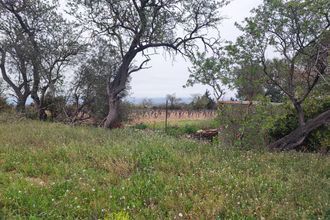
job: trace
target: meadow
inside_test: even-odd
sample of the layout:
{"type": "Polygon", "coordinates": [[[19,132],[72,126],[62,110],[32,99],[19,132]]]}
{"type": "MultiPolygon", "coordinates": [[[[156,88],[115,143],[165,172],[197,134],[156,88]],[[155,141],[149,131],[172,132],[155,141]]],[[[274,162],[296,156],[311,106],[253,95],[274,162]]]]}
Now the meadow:
{"type": "Polygon", "coordinates": [[[271,152],[264,150],[245,151],[222,146],[169,136],[160,131],[140,130],[131,128],[110,130],[88,127],[74,127],[61,124],[26,120],[9,119],[5,116],[0,116],[0,219],[330,219],[330,158],[326,155],[291,152],[271,152]]]}

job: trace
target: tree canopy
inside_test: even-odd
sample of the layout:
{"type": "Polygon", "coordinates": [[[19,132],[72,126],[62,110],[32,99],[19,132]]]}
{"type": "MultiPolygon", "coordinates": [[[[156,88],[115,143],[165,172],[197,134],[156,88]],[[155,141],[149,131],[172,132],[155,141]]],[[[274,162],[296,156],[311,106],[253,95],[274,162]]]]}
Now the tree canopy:
{"type": "Polygon", "coordinates": [[[214,0],[131,0],[97,0],[95,1],[71,1],[70,3],[72,10],[80,20],[87,25],[87,29],[93,34],[106,40],[110,46],[109,48],[114,48],[120,60],[114,75],[108,78],[107,89],[109,112],[104,124],[105,127],[111,127],[116,121],[118,117],[118,105],[120,97],[120,93],[125,90],[129,77],[131,74],[144,68],[146,63],[151,59],[151,55],[157,48],[161,48],[170,53],[178,53],[185,56],[193,56],[200,46],[211,48],[217,42],[217,38],[211,37],[206,32],[211,29],[217,30],[217,26],[221,20],[218,9],[229,2],[225,0],[218,1],[214,0]],[[138,54],[142,55],[146,59],[142,62],[135,65],[135,59],[138,54]]]}

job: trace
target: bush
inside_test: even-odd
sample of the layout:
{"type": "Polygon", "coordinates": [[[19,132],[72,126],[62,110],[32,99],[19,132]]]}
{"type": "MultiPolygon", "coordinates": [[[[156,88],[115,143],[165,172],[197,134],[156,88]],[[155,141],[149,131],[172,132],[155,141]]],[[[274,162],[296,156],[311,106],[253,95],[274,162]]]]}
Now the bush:
{"type": "Polygon", "coordinates": [[[253,149],[257,148],[259,149],[265,147],[269,142],[268,130],[272,125],[274,116],[280,113],[279,108],[271,104],[269,99],[262,96],[259,100],[258,104],[243,105],[236,105],[238,104],[231,105],[227,104],[223,104],[218,107],[218,120],[221,128],[219,144],[225,146],[236,147],[246,149],[253,149]]]}
{"type": "MultiPolygon", "coordinates": [[[[218,114],[218,118],[222,130],[220,140],[221,145],[231,146],[248,149],[259,148],[279,139],[287,135],[298,127],[298,120],[296,112],[291,103],[288,102],[281,105],[272,105],[267,99],[263,98],[257,105],[244,106],[244,105],[223,105],[219,107],[218,114]]],[[[330,131],[329,126],[322,126],[322,127],[312,132],[305,140],[300,150],[307,151],[314,151],[330,152],[330,131]]],[[[330,97],[322,98],[312,98],[312,97],[305,101],[303,106],[305,114],[306,120],[311,119],[330,108],[330,97]]]]}
{"type": "Polygon", "coordinates": [[[66,106],[66,101],[65,97],[61,96],[54,97],[52,96],[47,95],[45,98],[44,103],[46,107],[46,111],[49,112],[48,118],[51,120],[55,120],[62,121],[64,120],[65,116],[64,117],[63,107],[66,106]]]}
{"type": "Polygon", "coordinates": [[[2,111],[9,110],[11,107],[7,102],[5,98],[0,96],[0,111],[2,111]]]}
{"type": "Polygon", "coordinates": [[[40,119],[38,117],[38,111],[37,113],[35,106],[34,108],[34,104],[33,104],[26,106],[24,116],[28,119],[36,120],[40,119]]]}
{"type": "Polygon", "coordinates": [[[166,133],[171,136],[178,137],[188,134],[192,134],[196,133],[199,129],[197,125],[191,125],[187,124],[183,126],[173,125],[175,126],[168,126],[167,129],[166,133]]]}
{"type": "MultiPolygon", "coordinates": [[[[292,131],[298,127],[298,120],[295,109],[291,105],[287,104],[284,107],[286,113],[281,115],[275,119],[273,125],[269,130],[269,135],[273,141],[277,140],[287,135],[292,131]]],[[[329,126],[323,126],[318,129],[314,131],[307,137],[302,146],[301,150],[306,151],[324,151],[328,152],[330,149],[330,131],[329,126]]],[[[330,109],[330,97],[318,98],[314,98],[312,97],[305,101],[303,106],[305,114],[306,120],[311,119],[315,117],[326,110],[330,109]]]]}
{"type": "Polygon", "coordinates": [[[147,125],[143,123],[140,123],[133,126],[134,129],[144,130],[148,128],[148,126],[147,125]]]}
{"type": "Polygon", "coordinates": [[[185,134],[194,134],[195,133],[199,130],[196,126],[192,125],[185,125],[183,129],[185,134]]]}
{"type": "Polygon", "coordinates": [[[119,107],[119,119],[118,119],[120,123],[127,122],[131,121],[133,119],[129,116],[131,116],[132,107],[132,103],[131,103],[127,101],[121,101],[119,107]]]}

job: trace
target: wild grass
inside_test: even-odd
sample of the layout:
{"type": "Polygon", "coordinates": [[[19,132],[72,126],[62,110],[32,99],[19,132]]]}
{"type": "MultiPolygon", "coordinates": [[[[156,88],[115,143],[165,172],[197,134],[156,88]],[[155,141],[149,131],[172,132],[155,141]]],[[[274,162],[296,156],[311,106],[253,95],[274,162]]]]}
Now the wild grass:
{"type": "Polygon", "coordinates": [[[20,120],[13,123],[2,120],[0,126],[0,218],[7,219],[216,219],[330,219],[330,160],[328,156],[290,152],[274,153],[263,151],[242,151],[228,148],[224,149],[217,146],[168,136],[162,133],[129,129],[108,130],[84,127],[72,127],[60,124],[20,120]]]}
{"type": "MultiPolygon", "coordinates": [[[[198,129],[204,129],[218,127],[219,123],[214,119],[202,119],[198,120],[186,120],[168,121],[168,126],[184,127],[186,126],[195,127],[198,129]]],[[[149,127],[155,129],[164,129],[165,127],[165,121],[160,121],[162,122],[152,122],[144,123],[149,127]]]]}
{"type": "Polygon", "coordinates": [[[152,130],[158,132],[166,132],[168,135],[176,137],[185,137],[188,135],[194,134],[200,130],[208,129],[219,128],[219,122],[215,119],[205,119],[203,120],[188,120],[170,121],[167,123],[167,127],[165,130],[165,122],[156,122],[144,123],[140,123],[133,125],[129,126],[132,128],[143,130],[148,129],[148,130],[152,130]]]}

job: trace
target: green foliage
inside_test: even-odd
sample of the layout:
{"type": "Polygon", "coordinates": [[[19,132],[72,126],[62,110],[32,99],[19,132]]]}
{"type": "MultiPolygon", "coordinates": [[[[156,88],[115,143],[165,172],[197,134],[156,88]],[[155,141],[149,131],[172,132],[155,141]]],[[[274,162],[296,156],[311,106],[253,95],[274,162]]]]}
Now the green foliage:
{"type": "Polygon", "coordinates": [[[186,134],[192,134],[196,133],[199,129],[197,125],[190,124],[186,124],[182,126],[175,125],[173,126],[169,126],[166,133],[169,135],[173,136],[178,137],[182,136],[186,134]]]}
{"type": "Polygon", "coordinates": [[[197,56],[190,60],[193,64],[192,68],[189,69],[190,73],[191,73],[187,82],[185,86],[192,86],[196,84],[209,85],[212,89],[216,99],[220,100],[224,93],[224,85],[229,85],[231,82],[231,75],[229,71],[230,60],[223,53],[218,57],[207,57],[205,53],[197,53],[197,56]]]}
{"type": "Polygon", "coordinates": [[[223,104],[219,106],[218,113],[218,120],[222,129],[220,137],[220,144],[224,146],[236,147],[240,148],[249,149],[260,149],[265,148],[269,141],[268,138],[268,129],[272,124],[273,117],[280,112],[278,108],[272,104],[268,98],[260,96],[258,101],[247,105],[239,104],[223,104]]]}
{"type": "Polygon", "coordinates": [[[148,128],[148,125],[147,125],[143,123],[138,123],[140,124],[137,124],[131,127],[137,129],[144,130],[148,128]]]}
{"type": "Polygon", "coordinates": [[[244,26],[236,25],[244,34],[237,39],[235,51],[241,56],[243,60],[252,61],[262,66],[263,72],[271,84],[280,91],[271,90],[277,99],[279,95],[286,95],[292,100],[302,103],[305,99],[315,87],[310,85],[321,83],[318,77],[327,76],[327,61],[329,45],[328,39],[329,31],[329,14],[330,2],[326,0],[322,0],[314,1],[310,0],[304,1],[288,0],[288,1],[279,0],[277,1],[266,1],[258,7],[253,10],[253,16],[245,19],[244,26]],[[278,56],[272,60],[268,59],[267,52],[275,49],[278,56]]]}
{"type": "Polygon", "coordinates": [[[121,100],[119,104],[119,112],[118,121],[121,123],[128,122],[132,119],[131,116],[131,112],[133,108],[132,103],[129,103],[131,102],[121,100]]]}
{"type": "MultiPolygon", "coordinates": [[[[83,110],[90,113],[94,117],[99,120],[103,120],[108,113],[109,105],[107,100],[108,100],[107,88],[109,80],[114,78],[114,74],[118,65],[118,58],[115,54],[113,47],[107,42],[103,39],[99,38],[94,46],[89,55],[79,67],[76,71],[72,86],[71,85],[72,97],[73,101],[76,105],[83,106],[83,110]]],[[[126,88],[126,89],[120,93],[119,97],[122,98],[126,96],[129,88],[128,82],[126,88]]],[[[122,105],[122,110],[126,109],[126,103],[122,105]]],[[[123,113],[124,119],[126,117],[123,113]]]]}
{"type": "MultiPolygon", "coordinates": [[[[168,122],[167,135],[173,136],[176,137],[180,137],[184,136],[188,134],[193,134],[199,131],[197,130],[218,128],[219,124],[216,120],[212,119],[210,120],[186,120],[172,121],[168,122]]],[[[163,132],[165,127],[165,125],[163,121],[162,122],[144,123],[140,123],[132,126],[132,128],[143,130],[148,129],[158,132],[163,132]]]]}
{"type": "MultiPolygon", "coordinates": [[[[274,120],[273,125],[269,129],[269,133],[270,137],[274,140],[280,139],[291,132],[298,127],[298,119],[294,108],[291,105],[287,104],[283,107],[285,108],[284,114],[278,115],[274,120]]],[[[322,126],[322,127],[314,131],[308,136],[303,145],[302,150],[309,151],[323,151],[328,152],[330,149],[330,131],[329,126],[322,126]]],[[[303,106],[306,119],[311,119],[315,117],[325,111],[330,109],[330,97],[324,97],[320,98],[310,98],[306,100],[303,106]]]]}
{"type": "Polygon", "coordinates": [[[326,219],[329,207],[330,193],[329,177],[330,161],[328,156],[294,152],[286,153],[271,153],[264,151],[243,151],[235,149],[224,149],[217,146],[184,139],[178,139],[159,133],[129,129],[116,129],[111,131],[95,128],[66,126],[61,124],[25,120],[17,123],[1,122],[0,128],[0,217],[6,219],[172,219],[176,218],[209,219],[326,219]]]}
{"type": "Polygon", "coordinates": [[[44,105],[46,109],[50,114],[48,115],[48,119],[54,120],[63,121],[64,117],[65,117],[63,114],[63,109],[66,105],[66,101],[65,97],[61,96],[57,96],[55,97],[48,95],[46,95],[44,101],[44,105]]]}
{"type": "Polygon", "coordinates": [[[188,105],[190,105],[192,109],[196,110],[211,109],[215,109],[216,104],[214,100],[212,99],[209,91],[207,89],[203,96],[194,96],[192,102],[188,105]]]}
{"type": "Polygon", "coordinates": [[[262,67],[258,65],[254,64],[256,65],[241,64],[241,66],[234,69],[233,71],[235,76],[234,83],[238,91],[237,90],[237,95],[236,97],[240,100],[246,101],[244,100],[253,101],[259,95],[260,95],[264,94],[263,85],[265,84],[265,80],[264,76],[262,72],[262,67]]]}

